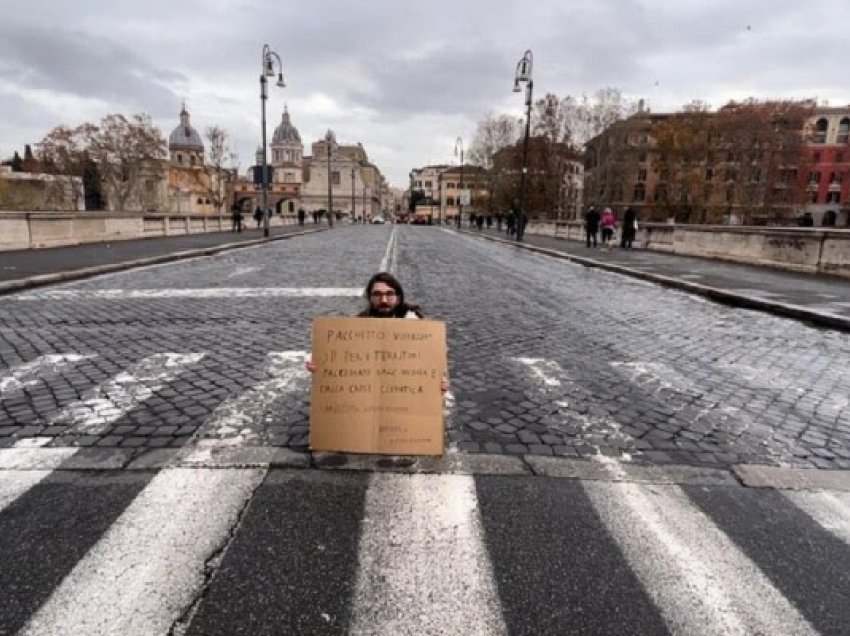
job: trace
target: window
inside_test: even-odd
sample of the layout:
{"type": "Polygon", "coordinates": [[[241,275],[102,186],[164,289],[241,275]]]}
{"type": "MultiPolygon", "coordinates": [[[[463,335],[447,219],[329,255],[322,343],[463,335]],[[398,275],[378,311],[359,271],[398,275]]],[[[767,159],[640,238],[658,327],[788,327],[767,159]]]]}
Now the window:
{"type": "Polygon", "coordinates": [[[810,203],[817,203],[818,201],[818,193],[816,190],[808,193],[808,198],[810,203]]]}
{"type": "Polygon", "coordinates": [[[821,177],[821,173],[816,171],[812,171],[811,173],[810,171],[808,178],[808,182],[811,184],[816,184],[820,182],[821,177]]]}
{"type": "Polygon", "coordinates": [[[828,126],[828,121],[824,118],[820,118],[816,123],[812,141],[814,143],[819,143],[821,144],[826,142],[826,137],[828,126]]]}
{"type": "Polygon", "coordinates": [[[338,171],[332,171],[332,177],[331,175],[332,184],[334,185],[338,185],[341,183],[340,176],[340,172],[338,171]]]}
{"type": "Polygon", "coordinates": [[[196,159],[194,155],[191,155],[190,158],[190,165],[194,166],[195,164],[195,159],[196,159]]]}
{"type": "Polygon", "coordinates": [[[182,164],[183,160],[182,154],[178,153],[177,155],[177,159],[178,163],[182,164]]]}
{"type": "Polygon", "coordinates": [[[455,187],[455,183],[453,182],[447,182],[446,187],[448,189],[454,189],[455,187]]]}
{"type": "Polygon", "coordinates": [[[647,161],[647,154],[645,150],[641,150],[638,155],[638,161],[642,163],[647,161]]]}
{"type": "Polygon", "coordinates": [[[655,188],[654,199],[656,201],[662,201],[666,199],[667,194],[666,185],[660,184],[655,188]]]}
{"type": "Polygon", "coordinates": [[[446,205],[449,206],[453,206],[455,205],[453,197],[447,197],[446,200],[446,205]]]}
{"type": "Polygon", "coordinates": [[[850,118],[845,117],[841,119],[839,124],[838,133],[836,140],[836,143],[847,143],[850,136],[850,118]]]}
{"type": "Polygon", "coordinates": [[[203,200],[202,198],[198,198],[197,200],[197,204],[199,205],[203,205],[203,200]]]}
{"type": "Polygon", "coordinates": [[[836,203],[836,204],[840,203],[840,192],[836,191],[832,191],[827,193],[825,203],[836,203]]]}
{"type": "Polygon", "coordinates": [[[812,158],[813,156],[813,162],[816,163],[820,163],[821,161],[821,153],[819,152],[814,152],[812,158]]]}
{"type": "Polygon", "coordinates": [[[633,193],[633,201],[644,201],[646,192],[644,183],[639,183],[635,185],[633,193]]]}
{"type": "Polygon", "coordinates": [[[843,163],[844,159],[844,157],[843,152],[839,151],[835,152],[835,157],[834,161],[837,163],[843,163]]]}
{"type": "Polygon", "coordinates": [[[728,181],[734,181],[736,178],[736,171],[732,168],[727,168],[725,172],[725,180],[728,181]]]}
{"type": "Polygon", "coordinates": [[[838,172],[832,172],[830,175],[830,183],[832,184],[836,184],[841,183],[842,173],[838,172]]]}
{"type": "Polygon", "coordinates": [[[645,182],[647,173],[646,169],[642,168],[638,170],[638,181],[645,182]]]}
{"type": "Polygon", "coordinates": [[[733,186],[729,186],[726,190],[726,202],[731,204],[734,200],[735,196],[735,190],[733,186]]]}
{"type": "Polygon", "coordinates": [[[418,180],[414,182],[414,184],[417,188],[421,188],[422,186],[422,182],[419,180],[418,180]]]}
{"type": "Polygon", "coordinates": [[[424,187],[429,189],[433,187],[433,182],[431,181],[425,181],[424,186],[424,187]]]}
{"type": "Polygon", "coordinates": [[[204,202],[206,205],[210,205],[211,204],[210,199],[206,198],[204,202]]]}
{"type": "Polygon", "coordinates": [[[705,173],[705,180],[708,181],[712,181],[714,178],[714,168],[710,167],[707,167],[705,173]]]}

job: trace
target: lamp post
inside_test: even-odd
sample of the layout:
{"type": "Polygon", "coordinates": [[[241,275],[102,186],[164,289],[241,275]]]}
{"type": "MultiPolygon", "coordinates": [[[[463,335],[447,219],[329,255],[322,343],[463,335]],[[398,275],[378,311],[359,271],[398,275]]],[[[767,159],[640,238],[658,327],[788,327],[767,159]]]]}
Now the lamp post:
{"type": "Polygon", "coordinates": [[[455,145],[454,155],[460,157],[460,174],[459,193],[457,201],[458,202],[458,206],[457,229],[461,229],[461,224],[463,204],[463,181],[464,159],[464,154],[463,141],[461,137],[457,137],[455,145]]]}
{"type": "Polygon", "coordinates": [[[531,50],[527,50],[517,64],[514,87],[513,92],[521,92],[520,83],[526,84],[526,105],[527,111],[523,147],[523,158],[521,180],[520,203],[519,216],[516,222],[516,240],[521,242],[524,234],[525,206],[525,197],[527,173],[527,162],[533,87],[532,71],[533,57],[531,50]]]}
{"type": "Polygon", "coordinates": [[[261,96],[262,148],[262,173],[261,177],[262,189],[262,205],[264,221],[264,237],[269,237],[268,188],[267,145],[266,134],[266,114],[267,88],[267,77],[275,77],[275,68],[278,68],[276,86],[284,88],[285,84],[282,72],[282,62],[280,56],[270,48],[266,43],[263,48],[260,80],[261,96]]]}
{"type": "Polygon", "coordinates": [[[413,181],[414,175],[412,171],[409,174],[409,186],[408,209],[408,221],[410,220],[410,216],[414,213],[415,209],[413,205],[412,192],[413,194],[413,181]]]}
{"type": "Polygon", "coordinates": [[[356,215],[355,194],[355,174],[356,170],[355,166],[352,166],[351,171],[351,193],[352,215],[352,221],[356,223],[357,219],[356,215]]]}
{"type": "Polygon", "coordinates": [[[332,146],[335,141],[334,133],[329,128],[325,136],[327,156],[327,174],[328,196],[328,213],[329,227],[333,228],[333,194],[332,183],[331,164],[332,146]]]}
{"type": "Polygon", "coordinates": [[[443,207],[442,184],[442,177],[443,173],[441,169],[438,173],[438,188],[439,206],[438,211],[439,221],[439,225],[442,226],[443,224],[443,207]]]}

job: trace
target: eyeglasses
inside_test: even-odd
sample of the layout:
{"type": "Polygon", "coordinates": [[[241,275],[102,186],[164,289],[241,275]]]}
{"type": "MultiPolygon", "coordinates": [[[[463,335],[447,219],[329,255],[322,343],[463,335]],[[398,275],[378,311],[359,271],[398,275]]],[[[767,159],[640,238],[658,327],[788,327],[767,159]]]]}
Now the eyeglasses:
{"type": "Polygon", "coordinates": [[[370,298],[374,300],[381,300],[382,298],[391,299],[396,298],[397,294],[394,290],[384,292],[376,291],[371,292],[370,298]]]}

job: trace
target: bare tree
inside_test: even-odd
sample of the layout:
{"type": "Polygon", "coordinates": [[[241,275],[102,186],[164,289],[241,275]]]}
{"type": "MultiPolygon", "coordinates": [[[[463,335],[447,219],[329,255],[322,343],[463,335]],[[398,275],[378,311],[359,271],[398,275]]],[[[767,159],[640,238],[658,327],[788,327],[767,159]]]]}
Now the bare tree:
{"type": "MultiPolygon", "coordinates": [[[[66,126],[59,126],[50,131],[36,146],[36,152],[41,169],[50,174],[85,178],[86,166],[89,159],[87,152],[87,136],[94,127],[90,124],[84,124],[75,128],[70,128],[66,126]]],[[[53,181],[48,188],[47,198],[52,202],[61,200],[64,193],[64,185],[59,181],[53,181]]],[[[68,189],[74,210],[78,207],[83,192],[72,185],[68,189]]]]}
{"type": "Polygon", "coordinates": [[[229,198],[234,180],[238,171],[238,156],[229,148],[229,134],[223,129],[217,126],[207,127],[205,137],[208,142],[207,159],[197,175],[199,185],[204,188],[205,194],[217,211],[221,214],[222,208],[229,198]]]}
{"type": "Polygon", "coordinates": [[[488,206],[491,214],[497,199],[496,191],[501,181],[499,172],[494,167],[494,157],[499,150],[509,147],[516,143],[520,135],[521,123],[513,117],[504,114],[498,116],[491,114],[479,122],[471,145],[469,155],[471,162],[483,168],[488,171],[488,206]]]}
{"type": "Polygon", "coordinates": [[[580,97],[566,96],[561,103],[560,110],[563,115],[567,137],[579,150],[583,150],[588,141],[608,128],[615,122],[628,117],[637,112],[637,105],[624,99],[620,90],[616,88],[608,87],[596,91],[592,98],[583,93],[580,97]]]}
{"type": "Polygon", "coordinates": [[[88,154],[96,163],[114,209],[123,210],[132,197],[142,198],[145,191],[150,192],[150,185],[160,178],[162,170],[162,162],[166,154],[166,143],[158,129],[154,127],[149,116],[145,114],[136,114],[128,118],[119,114],[111,114],[103,118],[99,126],[85,125],[84,135],[88,154]]]}

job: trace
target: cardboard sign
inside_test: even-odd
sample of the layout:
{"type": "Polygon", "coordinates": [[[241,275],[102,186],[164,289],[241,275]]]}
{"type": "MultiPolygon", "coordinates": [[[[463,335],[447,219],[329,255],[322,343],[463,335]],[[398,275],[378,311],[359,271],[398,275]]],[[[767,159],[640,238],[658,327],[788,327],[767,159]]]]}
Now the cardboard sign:
{"type": "Polygon", "coordinates": [[[441,380],[447,369],[445,323],[430,320],[318,317],[313,324],[313,360],[317,366],[312,379],[310,425],[310,448],[315,450],[402,455],[442,455],[444,448],[443,400],[441,390],[441,380]]]}

